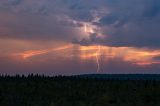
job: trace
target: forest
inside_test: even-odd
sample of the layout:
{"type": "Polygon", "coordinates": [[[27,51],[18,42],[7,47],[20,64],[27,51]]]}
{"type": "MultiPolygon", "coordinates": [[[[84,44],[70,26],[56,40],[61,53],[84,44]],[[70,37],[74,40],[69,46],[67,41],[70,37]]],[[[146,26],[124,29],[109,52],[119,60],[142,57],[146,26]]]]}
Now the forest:
{"type": "Polygon", "coordinates": [[[6,75],[1,75],[0,78],[0,106],[160,106],[160,80],[151,80],[125,79],[119,80],[121,79],[109,79],[105,78],[97,77],[92,78],[87,76],[86,77],[76,76],[55,76],[51,77],[42,75],[34,75],[32,74],[27,76],[21,75],[12,76],[6,75]]]}

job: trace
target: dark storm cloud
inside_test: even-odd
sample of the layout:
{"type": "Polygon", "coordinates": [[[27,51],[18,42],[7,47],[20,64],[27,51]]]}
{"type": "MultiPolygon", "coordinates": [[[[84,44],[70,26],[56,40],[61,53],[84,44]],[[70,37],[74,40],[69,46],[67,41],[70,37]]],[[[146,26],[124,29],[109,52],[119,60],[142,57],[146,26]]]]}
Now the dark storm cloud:
{"type": "Polygon", "coordinates": [[[140,0],[142,1],[136,0],[125,0],[121,1],[119,0],[115,0],[111,3],[110,1],[110,5],[108,5],[107,4],[109,13],[101,17],[100,21],[92,24],[99,26],[97,27],[101,28],[101,30],[104,37],[102,38],[97,37],[98,39],[93,42],[92,41],[91,39],[86,39],[79,42],[80,44],[85,45],[90,45],[99,43],[99,44],[103,45],[119,47],[123,46],[128,47],[140,47],[159,48],[160,46],[160,34],[159,30],[160,24],[160,1],[156,0],[140,0]]]}
{"type": "Polygon", "coordinates": [[[116,9],[112,11],[112,13],[107,16],[103,17],[100,21],[100,24],[105,27],[105,26],[109,26],[112,28],[108,31],[106,31],[104,27],[104,34],[107,34],[105,43],[106,45],[115,46],[125,46],[144,47],[153,47],[151,48],[157,47],[155,48],[160,47],[160,41],[159,43],[160,35],[159,29],[160,25],[160,1],[156,0],[148,0],[141,2],[139,2],[136,0],[133,2],[129,2],[132,1],[130,0],[128,2],[126,1],[127,4],[123,3],[125,4],[124,7],[118,8],[121,10],[119,11],[114,11],[118,9],[116,9]],[[129,4],[129,3],[133,3],[133,7],[132,4],[129,4]],[[130,6],[132,6],[131,7],[127,7],[130,6]],[[111,30],[111,35],[110,33],[111,30]]]}
{"type": "Polygon", "coordinates": [[[19,39],[52,39],[73,40],[71,39],[82,35],[79,29],[76,29],[82,27],[82,23],[85,22],[91,22],[94,18],[93,16],[96,10],[97,12],[99,7],[104,3],[104,1],[98,2],[95,0],[92,1],[88,0],[84,2],[84,0],[53,0],[55,1],[47,0],[39,0],[35,1],[31,0],[2,0],[0,3],[0,29],[6,29],[4,30],[0,30],[0,37],[3,37],[19,39]]]}
{"type": "Polygon", "coordinates": [[[22,3],[23,0],[1,0],[1,8],[11,8],[9,7],[20,5],[18,4],[22,3]]]}
{"type": "MultiPolygon", "coordinates": [[[[64,4],[66,3],[59,0],[52,1],[48,0],[49,1],[43,0],[38,1],[26,0],[6,0],[8,1],[3,0],[0,4],[0,23],[1,21],[0,28],[0,37],[14,38],[17,39],[37,39],[42,40],[47,39],[47,40],[51,39],[55,40],[58,39],[67,40],[71,40],[73,36],[75,37],[80,35],[78,28],[83,25],[79,22],[77,21],[76,23],[72,22],[75,21],[71,18],[71,15],[73,15],[70,8],[69,4],[64,4]]],[[[83,14],[83,12],[80,13],[83,14]]],[[[71,1],[70,4],[72,3],[71,1]]]]}
{"type": "Polygon", "coordinates": [[[92,35],[89,37],[92,39],[87,39],[85,38],[81,40],[79,39],[74,43],[80,43],[81,45],[85,45],[98,44],[110,46],[117,46],[119,47],[124,46],[139,47],[160,48],[160,34],[159,30],[160,24],[160,1],[158,0],[107,0],[53,0],[55,1],[47,0],[2,0],[0,3],[0,37],[3,37],[19,39],[54,39],[71,40],[79,36],[82,36],[80,32],[77,28],[82,27],[82,22],[89,22],[94,25],[96,25],[104,36],[103,38],[96,37],[92,35]],[[96,22],[92,22],[95,18],[95,14],[101,19],[96,22]]]}
{"type": "Polygon", "coordinates": [[[90,34],[89,38],[84,38],[79,40],[77,39],[73,39],[72,42],[74,44],[79,44],[83,46],[87,46],[94,45],[102,44],[102,39],[99,37],[98,37],[96,33],[92,33],[94,34],[90,34]]]}

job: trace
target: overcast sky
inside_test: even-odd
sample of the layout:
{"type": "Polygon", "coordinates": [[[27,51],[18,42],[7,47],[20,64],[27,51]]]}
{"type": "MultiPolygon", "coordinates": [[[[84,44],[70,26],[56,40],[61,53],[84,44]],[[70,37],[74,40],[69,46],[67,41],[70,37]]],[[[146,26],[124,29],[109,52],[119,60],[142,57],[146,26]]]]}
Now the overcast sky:
{"type": "Polygon", "coordinates": [[[0,73],[2,74],[6,73],[11,74],[21,74],[36,73],[49,75],[52,74],[65,74],[63,75],[79,74],[96,73],[97,69],[101,73],[159,73],[160,67],[160,1],[158,0],[1,0],[0,3],[0,73]]]}

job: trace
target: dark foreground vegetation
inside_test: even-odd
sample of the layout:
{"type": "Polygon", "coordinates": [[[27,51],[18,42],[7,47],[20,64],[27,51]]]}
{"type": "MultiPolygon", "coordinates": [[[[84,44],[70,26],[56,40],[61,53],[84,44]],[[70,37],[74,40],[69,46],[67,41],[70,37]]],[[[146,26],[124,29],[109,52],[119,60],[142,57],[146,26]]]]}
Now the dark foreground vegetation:
{"type": "Polygon", "coordinates": [[[7,76],[1,76],[0,79],[0,106],[160,106],[160,81],[158,80],[128,80],[112,79],[93,77],[95,78],[77,76],[75,77],[64,77],[60,76],[56,77],[47,77],[35,75],[36,76],[30,75],[26,77],[24,76],[17,76],[13,77],[7,76]]]}

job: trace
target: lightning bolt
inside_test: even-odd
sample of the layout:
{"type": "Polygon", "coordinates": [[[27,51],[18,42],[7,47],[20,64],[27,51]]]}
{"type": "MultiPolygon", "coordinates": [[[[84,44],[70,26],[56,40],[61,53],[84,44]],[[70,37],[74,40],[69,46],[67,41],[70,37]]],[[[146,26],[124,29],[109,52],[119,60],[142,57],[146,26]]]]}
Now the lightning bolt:
{"type": "Polygon", "coordinates": [[[86,25],[85,23],[84,28],[85,33],[87,33],[87,23],[86,25]]]}
{"type": "MultiPolygon", "coordinates": [[[[99,61],[99,57],[101,55],[101,46],[99,45],[99,46],[97,46],[97,48],[98,50],[96,51],[96,53],[95,53],[96,55],[95,56],[96,56],[97,71],[96,71],[98,73],[100,72],[100,61],[99,61]]],[[[92,28],[91,26],[90,27],[86,23],[84,24],[84,31],[85,33],[94,33],[93,29],[92,28]],[[89,28],[88,27],[89,27],[89,28]]]]}
{"type": "Polygon", "coordinates": [[[98,50],[96,52],[96,57],[97,69],[97,73],[101,72],[100,71],[100,67],[99,56],[101,52],[101,48],[102,47],[98,46],[98,50]]]}

